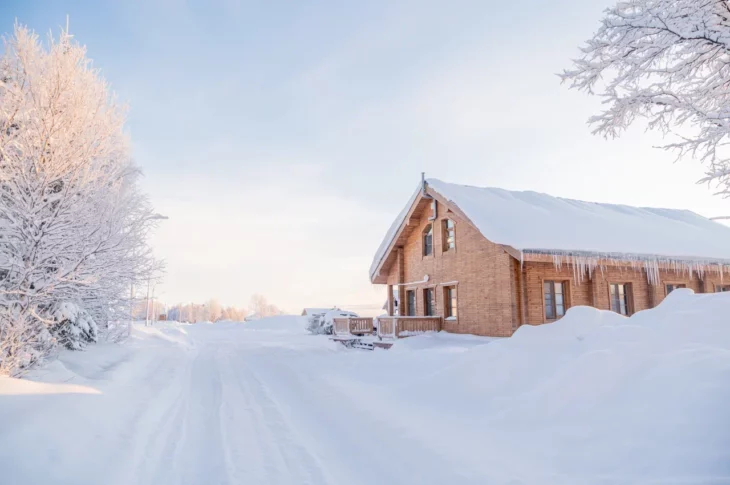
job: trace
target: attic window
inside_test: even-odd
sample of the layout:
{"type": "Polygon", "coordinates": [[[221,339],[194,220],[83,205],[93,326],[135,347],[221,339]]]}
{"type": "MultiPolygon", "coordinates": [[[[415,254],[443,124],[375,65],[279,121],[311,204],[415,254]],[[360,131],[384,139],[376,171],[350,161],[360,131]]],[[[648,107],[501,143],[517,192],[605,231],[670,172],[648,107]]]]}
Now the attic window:
{"type": "Polygon", "coordinates": [[[433,254],[433,229],[432,224],[428,224],[424,229],[423,234],[423,256],[429,256],[433,254]]]}
{"type": "Polygon", "coordinates": [[[429,216],[429,220],[435,220],[437,217],[437,201],[433,198],[430,205],[431,211],[431,212],[429,216]]]}
{"type": "Polygon", "coordinates": [[[442,250],[447,251],[455,248],[455,228],[453,220],[449,219],[444,219],[442,222],[442,250]]]}

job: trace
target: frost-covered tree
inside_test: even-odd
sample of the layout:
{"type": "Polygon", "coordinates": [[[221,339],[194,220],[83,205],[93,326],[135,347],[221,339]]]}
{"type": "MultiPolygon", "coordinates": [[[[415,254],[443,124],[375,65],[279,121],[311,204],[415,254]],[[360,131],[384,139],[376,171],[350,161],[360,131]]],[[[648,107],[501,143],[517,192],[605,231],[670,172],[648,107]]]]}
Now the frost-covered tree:
{"type": "Polygon", "coordinates": [[[13,36],[5,40],[4,54],[0,62],[0,334],[25,335],[29,344],[20,351],[17,343],[9,347],[0,339],[0,361],[33,362],[51,348],[54,340],[36,334],[43,328],[71,349],[96,339],[96,325],[121,318],[130,283],[147,277],[155,267],[145,238],[156,220],[146,199],[137,188],[138,171],[130,161],[128,143],[124,130],[124,109],[114,101],[104,80],[86,57],[85,48],[77,44],[67,32],[43,45],[34,33],[17,25],[13,36]],[[19,351],[32,357],[17,359],[19,351]]]}
{"type": "Polygon", "coordinates": [[[221,319],[222,313],[222,308],[219,301],[215,299],[210,299],[207,304],[208,313],[208,317],[210,321],[215,322],[221,319]]]}
{"type": "Polygon", "coordinates": [[[590,119],[597,133],[609,137],[617,136],[638,118],[646,118],[650,128],[677,135],[677,140],[663,147],[678,150],[679,154],[697,156],[707,165],[706,177],[702,181],[717,185],[722,196],[730,197],[730,153],[728,147],[730,128],[730,6],[728,0],[625,0],[606,10],[599,29],[582,49],[583,56],[575,61],[572,69],[564,71],[561,77],[573,87],[602,97],[607,109],[590,119]]]}
{"type": "Polygon", "coordinates": [[[259,294],[255,294],[251,296],[251,297],[249,306],[251,310],[257,314],[261,317],[266,317],[280,315],[282,312],[276,305],[270,304],[265,296],[259,294]]]}

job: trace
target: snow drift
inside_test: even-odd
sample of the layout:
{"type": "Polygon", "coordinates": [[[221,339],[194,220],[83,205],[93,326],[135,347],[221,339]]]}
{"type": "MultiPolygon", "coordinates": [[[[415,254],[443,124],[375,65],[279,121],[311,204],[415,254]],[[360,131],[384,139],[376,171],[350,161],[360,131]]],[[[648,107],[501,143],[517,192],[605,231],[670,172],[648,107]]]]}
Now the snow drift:
{"type": "MultiPolygon", "coordinates": [[[[529,483],[596,483],[618,483],[656,481],[660,483],[703,483],[721,477],[730,481],[730,303],[730,294],[694,294],[689,289],[674,290],[659,307],[627,317],[589,307],[573,307],[562,320],[549,325],[521,327],[512,338],[497,340],[459,354],[431,353],[442,367],[397,390],[402,408],[392,409],[412,418],[415,413],[405,411],[414,403],[429,403],[428,415],[440,416],[433,425],[444,447],[453,447],[505,457],[505,464],[514,464],[514,474],[529,483]]],[[[407,344],[413,348],[416,340],[428,337],[416,337],[407,344]]]]}

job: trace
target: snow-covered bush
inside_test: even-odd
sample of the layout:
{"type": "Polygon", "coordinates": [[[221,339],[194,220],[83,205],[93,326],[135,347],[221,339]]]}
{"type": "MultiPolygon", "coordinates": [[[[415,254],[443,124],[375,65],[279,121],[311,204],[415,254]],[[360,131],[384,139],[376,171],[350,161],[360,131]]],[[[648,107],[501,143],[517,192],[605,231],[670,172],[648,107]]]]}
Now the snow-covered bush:
{"type": "Polygon", "coordinates": [[[307,324],[306,329],[310,332],[314,334],[325,334],[324,323],[324,313],[316,313],[318,314],[313,314],[307,317],[307,324]]]}
{"type": "Polygon", "coordinates": [[[333,332],[334,318],[346,318],[351,317],[355,318],[359,316],[355,313],[338,309],[334,309],[322,314],[315,314],[309,317],[308,320],[307,330],[315,334],[320,334],[331,335],[333,332]]]}
{"type": "Polygon", "coordinates": [[[51,312],[52,322],[49,327],[51,333],[59,344],[71,350],[81,350],[89,343],[93,343],[97,341],[97,337],[98,331],[96,323],[89,313],[78,305],[71,302],[62,302],[54,306],[51,312]]]}

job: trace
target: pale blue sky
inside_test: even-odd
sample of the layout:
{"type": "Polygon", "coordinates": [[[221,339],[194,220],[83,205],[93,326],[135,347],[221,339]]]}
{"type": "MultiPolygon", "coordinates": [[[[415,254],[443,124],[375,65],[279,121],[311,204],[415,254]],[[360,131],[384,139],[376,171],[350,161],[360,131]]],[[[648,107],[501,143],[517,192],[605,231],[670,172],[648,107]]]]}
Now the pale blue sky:
{"type": "Polygon", "coordinates": [[[72,31],[130,109],[129,125],[135,158],[145,171],[144,185],[160,213],[170,216],[153,239],[158,256],[167,259],[168,271],[160,296],[171,303],[217,297],[225,304],[245,305],[251,293],[260,292],[290,312],[305,306],[381,304],[384,292],[368,283],[368,266],[381,238],[425,171],[428,176],[454,182],[534,190],[586,200],[691,209],[708,216],[730,213],[730,203],[711,196],[707,187],[694,185],[703,172],[697,161],[673,162],[673,155],[650,148],[661,140],[635,127],[622,139],[607,141],[592,135],[584,121],[599,108],[599,101],[562,87],[555,75],[578,54],[577,46],[589,37],[610,0],[439,1],[307,2],[209,0],[205,1],[156,0],[115,2],[6,0],[0,3],[0,30],[10,32],[15,18],[42,33],[62,26],[68,13],[72,31]]]}

